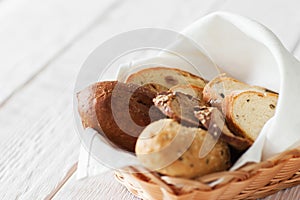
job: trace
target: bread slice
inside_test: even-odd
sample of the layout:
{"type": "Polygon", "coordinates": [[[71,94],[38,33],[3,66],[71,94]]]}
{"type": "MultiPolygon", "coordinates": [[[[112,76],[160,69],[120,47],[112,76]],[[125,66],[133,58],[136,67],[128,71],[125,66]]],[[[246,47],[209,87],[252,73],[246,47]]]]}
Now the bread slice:
{"type": "Polygon", "coordinates": [[[256,86],[252,86],[235,79],[222,74],[222,75],[218,76],[212,80],[204,87],[203,94],[203,100],[206,102],[210,103],[212,106],[217,107],[221,109],[223,100],[225,97],[233,91],[238,90],[249,90],[261,92],[273,92],[265,88],[260,87],[256,86]]]}
{"type": "Polygon", "coordinates": [[[84,128],[88,127],[93,128],[106,137],[114,144],[122,149],[132,152],[134,151],[137,138],[144,128],[151,122],[165,117],[154,105],[152,99],[157,95],[156,92],[146,87],[131,84],[127,84],[115,81],[105,81],[96,83],[79,92],[77,95],[78,101],[78,109],[84,128]]]}
{"type": "Polygon", "coordinates": [[[161,67],[153,67],[155,68],[150,68],[144,69],[133,74],[132,74],[127,78],[126,83],[133,83],[139,85],[143,85],[149,83],[156,83],[165,87],[170,88],[176,85],[186,85],[191,84],[195,85],[199,87],[204,87],[206,83],[206,81],[202,78],[186,71],[180,70],[180,69],[161,67]]]}
{"type": "Polygon", "coordinates": [[[218,138],[218,137],[226,143],[233,147],[235,149],[239,151],[243,151],[247,149],[251,146],[253,142],[251,140],[233,134],[228,128],[225,122],[225,119],[222,113],[217,108],[204,106],[196,106],[198,107],[194,107],[194,114],[195,116],[210,134],[214,137],[218,138]]]}
{"type": "Polygon", "coordinates": [[[230,152],[227,144],[219,140],[215,140],[206,132],[208,131],[199,128],[183,126],[171,119],[163,119],[158,121],[157,121],[150,124],[145,128],[139,137],[136,146],[136,153],[137,157],[144,166],[151,170],[155,170],[162,174],[170,176],[186,178],[195,178],[203,175],[228,169],[230,166],[230,152]],[[211,147],[208,151],[204,153],[203,157],[199,156],[204,147],[208,141],[213,142],[211,147]]]}
{"type": "Polygon", "coordinates": [[[190,84],[188,85],[177,85],[170,88],[169,90],[173,92],[179,92],[190,95],[191,96],[195,98],[202,99],[203,99],[203,93],[202,95],[203,90],[203,87],[201,87],[194,85],[190,84]]]}
{"type": "Polygon", "coordinates": [[[160,109],[162,113],[180,123],[186,126],[192,126],[196,127],[201,126],[198,119],[194,116],[194,107],[197,106],[203,106],[204,102],[199,99],[193,97],[189,95],[179,92],[174,92],[168,91],[170,92],[162,93],[160,94],[153,99],[153,101],[156,107],[160,109]]]}
{"type": "Polygon", "coordinates": [[[253,142],[257,138],[264,125],[275,113],[276,106],[278,98],[278,95],[273,93],[266,93],[255,91],[235,91],[225,97],[223,104],[222,109],[226,116],[226,120],[228,124],[230,129],[236,134],[244,137],[249,139],[253,142]]]}

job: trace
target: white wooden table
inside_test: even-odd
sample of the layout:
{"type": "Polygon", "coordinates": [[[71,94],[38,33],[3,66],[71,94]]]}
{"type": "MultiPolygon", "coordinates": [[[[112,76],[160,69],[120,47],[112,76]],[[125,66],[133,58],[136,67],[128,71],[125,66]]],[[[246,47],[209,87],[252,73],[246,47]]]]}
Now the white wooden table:
{"type": "MultiPolygon", "coordinates": [[[[150,1],[102,0],[0,0],[0,199],[45,199],[51,192],[53,199],[137,199],[127,192],[125,188],[115,181],[111,171],[93,178],[77,181],[74,175],[76,170],[72,166],[77,162],[80,144],[74,127],[72,108],[72,93],[75,80],[82,63],[90,52],[102,42],[114,35],[126,31],[142,27],[157,27],[168,28],[179,31],[200,17],[210,12],[218,10],[230,11],[250,17],[259,21],[267,26],[276,33],[286,47],[296,56],[300,59],[300,2],[296,0],[213,0],[154,0],[150,1]]],[[[279,192],[265,199],[300,199],[300,186],[279,192]]]]}

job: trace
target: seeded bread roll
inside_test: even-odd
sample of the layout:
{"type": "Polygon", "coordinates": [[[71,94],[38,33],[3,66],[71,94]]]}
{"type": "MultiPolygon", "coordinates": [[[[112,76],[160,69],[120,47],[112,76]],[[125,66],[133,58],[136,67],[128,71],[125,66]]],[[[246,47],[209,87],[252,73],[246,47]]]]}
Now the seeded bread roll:
{"type": "Polygon", "coordinates": [[[137,138],[142,131],[150,122],[163,118],[164,116],[153,104],[152,99],[156,96],[156,92],[146,87],[131,84],[127,84],[115,81],[106,81],[93,84],[77,94],[78,102],[78,108],[82,121],[83,126],[93,128],[103,135],[104,135],[113,143],[122,149],[132,152],[134,151],[137,138]]]}
{"type": "Polygon", "coordinates": [[[197,128],[189,128],[181,125],[171,119],[163,119],[152,123],[145,128],[139,137],[136,146],[136,153],[137,157],[145,167],[159,172],[162,174],[170,176],[188,178],[192,178],[215,172],[226,170],[230,167],[230,154],[228,146],[224,143],[220,141],[214,141],[216,142],[211,151],[207,152],[204,157],[199,157],[200,150],[206,137],[211,137],[205,130],[197,128]]]}
{"type": "Polygon", "coordinates": [[[226,116],[226,119],[230,129],[236,134],[242,136],[251,140],[251,141],[255,141],[264,125],[275,113],[276,106],[278,98],[278,95],[274,93],[265,93],[254,91],[235,91],[225,97],[223,104],[222,109],[226,116]]]}
{"type": "Polygon", "coordinates": [[[203,99],[203,87],[201,87],[189,84],[190,85],[177,85],[170,88],[169,91],[175,92],[179,92],[190,95],[191,96],[195,98],[202,99],[203,99]]]}
{"type": "Polygon", "coordinates": [[[185,71],[173,68],[159,67],[152,67],[154,68],[150,68],[144,69],[133,74],[132,74],[127,78],[126,83],[133,83],[139,85],[143,85],[149,83],[155,83],[163,86],[169,89],[170,88],[176,85],[183,85],[192,84],[199,87],[204,87],[206,83],[204,79],[200,77],[185,71]]]}
{"type": "Polygon", "coordinates": [[[236,90],[249,90],[263,92],[273,92],[269,90],[268,89],[256,86],[252,86],[242,82],[230,77],[224,75],[220,75],[215,78],[208,83],[204,88],[203,93],[203,99],[204,101],[209,103],[213,106],[218,108],[221,109],[223,100],[225,96],[236,90]]]}
{"type": "Polygon", "coordinates": [[[174,92],[168,91],[170,92],[161,93],[154,98],[153,101],[156,107],[160,109],[160,111],[170,118],[171,118],[180,123],[187,126],[192,126],[196,127],[201,126],[198,119],[194,116],[194,107],[204,105],[204,102],[199,99],[193,97],[189,95],[181,93],[182,92],[174,92]]]}

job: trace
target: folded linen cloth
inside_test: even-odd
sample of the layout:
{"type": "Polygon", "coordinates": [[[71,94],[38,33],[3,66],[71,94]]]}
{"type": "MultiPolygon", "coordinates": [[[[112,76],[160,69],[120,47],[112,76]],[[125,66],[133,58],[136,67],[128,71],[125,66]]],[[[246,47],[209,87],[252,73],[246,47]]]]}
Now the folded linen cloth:
{"type": "MultiPolygon", "coordinates": [[[[234,14],[222,12],[217,12],[206,16],[197,21],[182,31],[182,34],[193,41],[200,48],[191,48],[191,45],[185,46],[185,39],[182,38],[170,45],[169,49],[176,51],[192,60],[193,63],[193,57],[201,58],[201,64],[194,62],[193,66],[199,67],[203,77],[209,80],[221,72],[214,65],[219,67],[221,71],[226,73],[233,77],[253,85],[260,85],[280,93],[275,116],[267,122],[254,144],[248,149],[234,165],[231,170],[237,169],[248,162],[259,162],[296,145],[300,143],[300,136],[299,132],[300,124],[300,119],[298,116],[300,112],[300,107],[296,106],[300,96],[300,63],[286,50],[278,39],[272,32],[262,25],[257,22],[251,20],[234,14]],[[201,66],[207,66],[202,69],[201,66]]],[[[121,162],[116,163],[109,167],[101,163],[102,158],[98,159],[92,156],[93,152],[101,152],[101,149],[107,149],[109,145],[105,142],[101,136],[91,129],[87,129],[85,136],[87,141],[83,141],[84,145],[81,146],[77,174],[78,178],[82,178],[99,174],[110,168],[119,168],[138,163],[134,156],[129,154],[123,157],[116,150],[110,152],[112,157],[116,156],[121,162]]],[[[190,63],[185,62],[162,51],[159,55],[145,59],[134,60],[127,64],[122,65],[118,75],[118,79],[123,79],[128,71],[137,66],[145,66],[150,63],[163,63],[168,66],[178,67],[184,70],[191,71],[190,63]]]]}

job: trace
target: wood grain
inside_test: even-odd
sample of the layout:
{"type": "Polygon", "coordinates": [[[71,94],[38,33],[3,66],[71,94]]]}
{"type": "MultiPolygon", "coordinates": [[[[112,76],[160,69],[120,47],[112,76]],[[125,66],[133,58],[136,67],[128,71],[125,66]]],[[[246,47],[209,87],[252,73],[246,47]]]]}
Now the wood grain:
{"type": "MultiPolygon", "coordinates": [[[[5,102],[0,109],[0,193],[2,199],[43,199],[62,183],[66,181],[65,177],[69,170],[78,158],[80,142],[74,128],[72,102],[73,88],[77,73],[88,54],[103,41],[118,33],[141,27],[160,27],[173,29],[178,31],[205,14],[220,9],[237,11],[240,15],[244,13],[261,21],[274,30],[289,49],[295,48],[295,52],[300,58],[300,47],[294,48],[294,43],[300,35],[296,26],[300,17],[295,11],[298,5],[295,0],[291,0],[291,5],[285,4],[284,13],[275,10],[268,15],[264,16],[268,4],[255,1],[254,5],[243,4],[235,0],[200,1],[196,0],[186,1],[182,0],[150,1],[122,1],[70,0],[62,1],[56,0],[46,1],[30,0],[16,1],[5,1],[0,3],[0,53],[1,57],[0,62],[0,102],[5,102]],[[274,11],[283,15],[275,15],[274,11]],[[258,7],[262,5],[265,9],[258,7]]],[[[114,180],[112,171],[102,175],[79,181],[73,176],[67,181],[55,195],[53,199],[136,199],[122,186],[114,180]]],[[[297,197],[299,188],[279,192],[274,198],[288,198],[297,197]]],[[[276,0],[275,4],[280,7],[280,2],[276,0]]]]}
{"type": "Polygon", "coordinates": [[[67,173],[65,177],[60,182],[56,187],[50,194],[46,196],[45,200],[49,200],[53,199],[53,198],[65,184],[72,176],[76,171],[77,169],[77,163],[75,163],[70,169],[67,173]]]}
{"type": "MultiPolygon", "coordinates": [[[[105,12],[105,14],[99,12],[100,17],[97,21],[96,25],[80,37],[63,51],[59,50],[60,54],[54,59],[51,58],[49,63],[37,74],[34,67],[31,73],[35,76],[19,89],[6,103],[0,110],[0,139],[0,181],[3,186],[0,189],[3,199],[12,199],[16,198],[27,199],[40,199],[46,197],[60,182],[73,164],[77,161],[80,142],[77,137],[74,127],[72,112],[72,98],[74,81],[81,65],[89,52],[113,34],[119,33],[123,31],[145,26],[153,26],[157,24],[162,26],[168,24],[167,28],[180,28],[186,24],[190,23],[193,19],[186,14],[188,11],[188,6],[182,8],[182,13],[178,11],[178,5],[185,5],[185,1],[180,1],[172,10],[168,10],[170,4],[175,3],[172,1],[165,1],[161,13],[153,15],[158,7],[154,4],[150,3],[133,3],[121,4],[105,12]],[[186,17],[181,17],[178,22],[174,21],[176,15],[186,15],[186,17]],[[135,20],[144,15],[143,20],[135,20]],[[152,10],[147,9],[152,6],[152,10]]],[[[9,70],[4,69],[0,75],[9,77],[9,70]]],[[[7,83],[14,82],[14,78],[6,78],[7,83]]],[[[202,12],[194,12],[195,16],[202,12]]],[[[196,5],[198,1],[191,1],[196,5]]],[[[36,55],[31,62],[35,62],[36,55]]]]}
{"type": "Polygon", "coordinates": [[[66,0],[62,1],[58,0],[47,1],[31,0],[26,0],[22,1],[11,1],[3,2],[0,7],[0,53],[1,57],[0,64],[0,106],[16,92],[20,89],[46,67],[54,59],[60,55],[63,51],[83,34],[88,29],[93,26],[106,10],[110,10],[118,4],[114,4],[119,1],[104,0],[100,1],[96,0],[66,0]]]}

